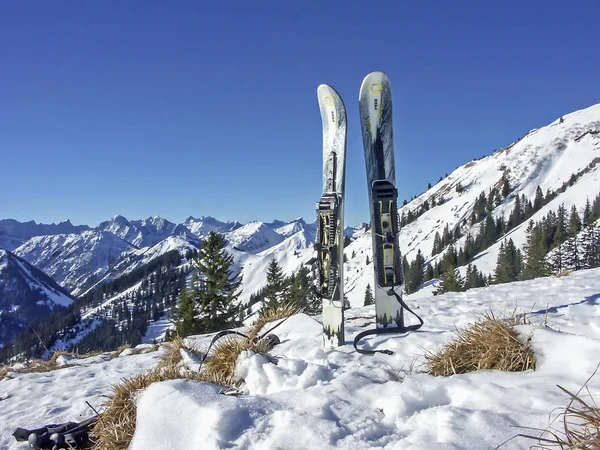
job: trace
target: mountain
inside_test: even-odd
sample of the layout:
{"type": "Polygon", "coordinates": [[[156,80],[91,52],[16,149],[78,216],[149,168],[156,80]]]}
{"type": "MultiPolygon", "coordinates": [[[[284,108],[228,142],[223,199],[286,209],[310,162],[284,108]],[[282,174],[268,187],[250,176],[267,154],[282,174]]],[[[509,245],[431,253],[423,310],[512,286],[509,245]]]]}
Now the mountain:
{"type": "Polygon", "coordinates": [[[49,316],[53,313],[71,304],[74,300],[70,294],[44,273],[24,260],[8,251],[0,249],[0,346],[15,336],[25,328],[38,320],[49,316]]]}
{"type": "Polygon", "coordinates": [[[30,239],[13,251],[16,255],[26,260],[36,267],[42,270],[62,286],[74,295],[79,295],[106,275],[121,259],[134,252],[138,248],[111,233],[106,231],[87,230],[80,234],[65,234],[49,236],[38,236],[30,239]]]}
{"type": "Polygon", "coordinates": [[[222,233],[227,233],[243,226],[238,222],[222,222],[212,217],[207,216],[203,216],[197,219],[190,216],[184,221],[183,225],[198,238],[202,239],[206,238],[211,231],[222,233]]]}
{"type": "Polygon", "coordinates": [[[20,222],[13,219],[2,219],[0,222],[0,248],[11,251],[32,237],[37,236],[63,234],[80,233],[90,228],[86,225],[73,226],[69,220],[54,224],[38,224],[34,221],[24,222],[20,222]]]}
{"type": "MultiPolygon", "coordinates": [[[[445,225],[452,231],[458,228],[463,236],[478,234],[480,223],[470,224],[477,198],[482,192],[487,197],[494,188],[500,190],[505,177],[511,189],[507,198],[501,200],[494,206],[492,215],[496,219],[503,216],[507,218],[514,207],[516,198],[524,196],[533,202],[538,186],[542,193],[554,192],[557,196],[531,219],[539,220],[550,210],[556,210],[562,202],[568,210],[574,205],[582,212],[586,199],[592,200],[600,190],[600,108],[600,104],[560,117],[547,126],[532,130],[519,140],[481,159],[471,161],[459,167],[437,184],[400,209],[399,214],[405,216],[435,201],[437,206],[431,207],[414,221],[402,228],[400,241],[403,254],[410,260],[415,258],[418,249],[426,256],[431,255],[436,231],[440,233],[445,225]]],[[[497,252],[488,251],[477,260],[486,273],[491,273],[496,262],[497,252]]],[[[511,237],[517,246],[524,245],[526,223],[517,230],[512,232],[511,237]]],[[[465,237],[456,244],[464,243],[465,237]]]]}
{"type": "Polygon", "coordinates": [[[197,237],[184,225],[172,223],[165,219],[158,217],[153,217],[143,220],[129,221],[124,216],[117,215],[110,220],[102,223],[96,228],[96,230],[109,232],[119,237],[125,241],[139,248],[153,246],[166,239],[171,236],[180,236],[192,240],[198,241],[197,237]]]}
{"type": "MultiPolygon", "coordinates": [[[[426,266],[437,266],[451,246],[462,250],[468,242],[479,239],[483,229],[497,228],[487,243],[468,256],[485,276],[493,275],[502,241],[510,237],[520,249],[526,244],[528,220],[539,221],[563,204],[568,211],[572,206],[581,214],[588,198],[591,202],[600,191],[600,104],[566,115],[546,126],[532,130],[517,141],[482,158],[465,163],[399,209],[401,221],[400,247],[410,264],[420,251],[426,266]],[[524,204],[520,215],[527,218],[508,226],[518,201],[524,204]],[[436,243],[436,236],[446,234],[443,245],[436,243]]],[[[312,259],[316,231],[314,223],[307,223],[301,218],[288,222],[223,222],[211,217],[189,218],[182,224],[175,224],[160,218],[130,221],[121,216],[116,216],[95,230],[88,230],[78,234],[33,237],[16,249],[15,253],[46,272],[72,293],[79,295],[140,270],[151,261],[175,250],[181,255],[196,252],[198,241],[213,230],[224,236],[235,261],[234,271],[243,275],[243,290],[240,300],[243,304],[266,283],[267,268],[272,259],[278,260],[286,276],[290,275],[312,259]]],[[[364,225],[346,228],[345,234],[351,240],[345,249],[345,293],[353,307],[362,306],[366,287],[373,284],[370,231],[364,225]]],[[[110,297],[126,303],[121,309],[134,307],[132,290],[125,301],[120,286],[143,291],[143,295],[154,295],[151,276],[144,272],[144,277],[112,286],[112,291],[97,299],[98,304],[110,297]]],[[[168,302],[176,301],[178,286],[169,288],[168,302]]],[[[180,270],[189,271],[188,261],[183,261],[180,270]]],[[[466,263],[458,269],[463,276],[466,271],[466,263]]],[[[439,281],[429,280],[428,287],[439,281]]]]}
{"type": "Polygon", "coordinates": [[[272,229],[260,221],[249,222],[242,226],[230,232],[224,234],[225,238],[230,245],[235,248],[242,251],[252,253],[258,253],[283,241],[285,237],[272,229]]]}

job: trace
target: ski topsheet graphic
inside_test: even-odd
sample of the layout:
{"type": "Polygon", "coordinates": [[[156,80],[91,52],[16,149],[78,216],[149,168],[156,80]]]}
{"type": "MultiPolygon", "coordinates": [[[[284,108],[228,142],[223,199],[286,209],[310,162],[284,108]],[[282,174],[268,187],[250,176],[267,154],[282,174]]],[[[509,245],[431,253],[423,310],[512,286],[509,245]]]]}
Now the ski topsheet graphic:
{"type": "Polygon", "coordinates": [[[325,346],[339,346],[344,344],[343,303],[344,296],[343,281],[343,255],[345,160],[347,126],[345,106],[339,94],[329,85],[320,85],[317,90],[323,130],[323,178],[322,197],[316,206],[317,218],[317,233],[315,246],[317,251],[318,281],[317,290],[323,301],[323,326],[325,346]]]}
{"type": "Polygon", "coordinates": [[[412,331],[419,328],[423,322],[417,315],[420,324],[408,327],[404,326],[404,309],[412,313],[401,297],[404,282],[399,245],[399,226],[397,206],[397,190],[395,184],[395,171],[392,114],[392,98],[389,78],[382,72],[372,72],[364,78],[360,89],[359,106],[365,158],[369,198],[373,252],[374,290],[377,329],[364,332],[356,336],[354,343],[356,350],[363,353],[375,353],[370,350],[361,350],[356,347],[357,342],[363,337],[370,334],[412,331]]]}

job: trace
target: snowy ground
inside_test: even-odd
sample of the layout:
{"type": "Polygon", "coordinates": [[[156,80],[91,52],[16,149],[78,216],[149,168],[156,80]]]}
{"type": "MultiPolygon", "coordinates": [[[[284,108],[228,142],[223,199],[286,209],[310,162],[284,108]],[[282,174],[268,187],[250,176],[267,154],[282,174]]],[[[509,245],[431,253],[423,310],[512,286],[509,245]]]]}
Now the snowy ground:
{"type": "MultiPolygon", "coordinates": [[[[392,349],[396,354],[369,356],[354,352],[351,343],[355,333],[373,325],[372,307],[348,310],[347,345],[336,349],[322,349],[320,319],[297,314],[275,330],[283,342],[273,350],[279,358],[277,366],[258,355],[243,355],[238,362],[238,374],[246,379],[243,397],[218,395],[219,387],[203,383],[176,380],[152,385],[138,397],[137,429],[131,449],[235,448],[268,449],[326,448],[339,449],[492,449],[521,431],[517,426],[546,427],[551,411],[566,404],[566,395],[557,388],[557,384],[576,392],[600,363],[600,268],[556,278],[547,278],[437,296],[415,295],[407,300],[426,321],[423,329],[403,337],[389,335],[366,340],[372,347],[392,349]],[[452,338],[454,329],[463,327],[488,310],[510,313],[514,308],[531,313],[532,325],[518,327],[524,339],[530,339],[538,355],[538,370],[521,373],[481,372],[444,378],[419,373],[425,350],[435,350],[452,338]],[[400,382],[397,375],[413,365],[415,369],[400,382]],[[542,325],[548,304],[548,329],[542,325]]],[[[78,365],[43,374],[10,374],[12,378],[0,381],[0,448],[25,449],[27,445],[15,443],[10,434],[17,426],[33,428],[47,423],[81,419],[92,415],[85,401],[97,406],[115,381],[144,370],[156,363],[157,352],[116,358],[101,356],[78,361],[78,365]]],[[[502,449],[528,449],[533,442],[521,439],[509,442],[502,449]]],[[[589,383],[591,391],[600,397],[600,375],[589,383]]],[[[192,339],[202,347],[210,338],[199,336],[192,339]]]]}

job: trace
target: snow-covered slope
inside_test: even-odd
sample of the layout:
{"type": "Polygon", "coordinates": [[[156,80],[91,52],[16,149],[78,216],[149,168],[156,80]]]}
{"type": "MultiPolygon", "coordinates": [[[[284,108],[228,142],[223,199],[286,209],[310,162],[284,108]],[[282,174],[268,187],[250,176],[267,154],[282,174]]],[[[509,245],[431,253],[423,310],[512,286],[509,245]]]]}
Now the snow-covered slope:
{"type": "Polygon", "coordinates": [[[7,251],[0,249],[0,345],[13,337],[27,326],[38,320],[49,316],[54,312],[71,304],[74,299],[61,287],[48,276],[24,260],[7,251]]]}
{"type": "MultiPolygon", "coordinates": [[[[219,394],[220,387],[207,383],[179,380],[156,383],[136,394],[137,415],[136,430],[130,449],[216,448],[277,449],[324,448],[341,450],[370,449],[493,449],[522,431],[519,427],[546,428],[550,414],[570,400],[557,384],[575,393],[595,370],[600,356],[599,304],[600,268],[557,278],[553,277],[437,296],[412,295],[408,300],[417,304],[426,324],[420,331],[403,336],[382,335],[365,340],[365,345],[378,349],[391,349],[395,354],[375,356],[357,354],[350,345],[357,332],[374,326],[373,306],[347,311],[347,345],[333,349],[323,349],[321,317],[293,316],[275,330],[282,343],[273,350],[278,359],[277,365],[256,354],[245,353],[237,361],[237,375],[246,379],[241,388],[244,394],[238,397],[219,394]],[[522,340],[531,342],[537,357],[537,369],[524,372],[484,371],[446,377],[434,377],[423,373],[424,353],[436,350],[453,338],[456,328],[464,327],[489,310],[499,313],[512,311],[516,306],[519,312],[529,313],[532,324],[517,327],[522,340]],[[548,305],[547,327],[542,326],[548,305]]],[[[12,450],[28,449],[27,443],[17,443],[10,434],[17,427],[35,428],[44,424],[86,419],[93,414],[86,403],[100,405],[115,383],[153,367],[158,361],[158,352],[134,355],[127,351],[117,358],[105,354],[69,362],[73,365],[48,373],[9,373],[10,377],[0,381],[0,447],[12,450]]],[[[519,438],[500,448],[527,450],[535,442],[519,438]]],[[[214,335],[203,335],[188,339],[196,348],[205,349],[214,335]]],[[[597,400],[600,393],[600,376],[592,378],[587,387],[597,400]]],[[[194,368],[191,359],[183,361],[194,368]]]]}
{"type": "MultiPolygon", "coordinates": [[[[556,191],[576,173],[588,167],[592,162],[600,157],[600,104],[563,116],[563,123],[558,119],[549,125],[532,131],[518,141],[481,159],[472,161],[459,167],[447,177],[402,208],[400,214],[407,214],[409,210],[413,211],[434,197],[438,203],[443,199],[444,203],[431,209],[401,230],[401,249],[410,261],[414,258],[418,249],[427,257],[432,251],[435,232],[441,232],[446,223],[451,230],[460,226],[464,234],[470,231],[477,234],[462,222],[470,217],[477,197],[483,192],[487,196],[493,187],[501,188],[501,178],[506,175],[513,190],[510,196],[494,210],[494,217],[504,214],[507,218],[514,205],[514,197],[524,195],[532,201],[538,185],[544,194],[549,190],[556,191]]],[[[600,189],[598,182],[598,166],[590,173],[578,181],[576,190],[570,188],[553,201],[554,210],[561,203],[568,205],[575,204],[582,209],[588,195],[595,196],[600,189]]]]}
{"type": "Polygon", "coordinates": [[[196,240],[196,236],[182,224],[176,224],[159,217],[152,217],[142,220],[129,221],[123,216],[117,215],[110,220],[102,223],[96,229],[109,232],[137,247],[149,247],[155,245],[171,236],[180,236],[192,240],[196,240]]]}
{"type": "Polygon", "coordinates": [[[239,228],[225,234],[225,238],[231,246],[242,251],[252,253],[257,253],[282,242],[285,237],[259,221],[255,221],[247,223],[239,228]]]}
{"type": "Polygon", "coordinates": [[[38,224],[34,221],[24,222],[20,222],[13,219],[0,219],[0,248],[11,251],[30,238],[36,236],[63,234],[80,233],[90,228],[85,225],[74,226],[69,220],[64,221],[57,224],[38,224]]]}
{"type": "Polygon", "coordinates": [[[222,222],[210,216],[203,216],[197,219],[190,216],[183,224],[196,236],[202,239],[206,238],[211,231],[223,233],[232,231],[242,226],[239,222],[222,222]]]}
{"type": "Polygon", "coordinates": [[[266,275],[270,262],[274,259],[278,262],[285,276],[291,275],[312,258],[313,254],[314,237],[313,232],[309,229],[301,229],[283,240],[278,244],[256,254],[238,251],[234,248],[231,250],[234,255],[235,262],[242,276],[242,293],[240,297],[240,301],[243,305],[249,300],[250,296],[262,288],[266,283],[266,275]]]}
{"type": "Polygon", "coordinates": [[[124,256],[136,250],[136,248],[122,239],[109,232],[90,230],[79,234],[73,234],[49,236],[40,236],[32,238],[16,249],[14,253],[45,272],[66,289],[75,295],[79,294],[99,280],[124,256]]]}

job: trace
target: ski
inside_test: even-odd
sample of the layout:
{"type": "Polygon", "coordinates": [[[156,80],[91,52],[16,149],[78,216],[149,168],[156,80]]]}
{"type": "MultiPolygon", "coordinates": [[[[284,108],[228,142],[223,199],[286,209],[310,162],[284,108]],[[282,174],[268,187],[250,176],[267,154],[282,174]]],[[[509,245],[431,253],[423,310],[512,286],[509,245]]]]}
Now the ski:
{"type": "Polygon", "coordinates": [[[323,320],[324,346],[329,347],[344,345],[343,302],[344,297],[343,280],[344,206],[345,160],[347,127],[345,106],[339,94],[329,85],[320,85],[317,90],[318,99],[322,121],[323,135],[323,172],[322,197],[316,205],[317,221],[317,231],[316,240],[318,280],[317,285],[317,292],[323,301],[323,320]]]}
{"type": "Polygon", "coordinates": [[[395,174],[392,113],[392,97],[389,79],[383,72],[372,72],[364,78],[360,89],[359,100],[359,107],[364,149],[370,211],[372,240],[376,329],[361,333],[354,339],[354,347],[361,353],[390,352],[357,349],[356,345],[359,340],[369,334],[387,333],[412,331],[421,327],[423,321],[415,314],[421,324],[408,327],[404,326],[404,309],[414,314],[402,299],[404,281],[399,244],[399,228],[395,174]]]}

